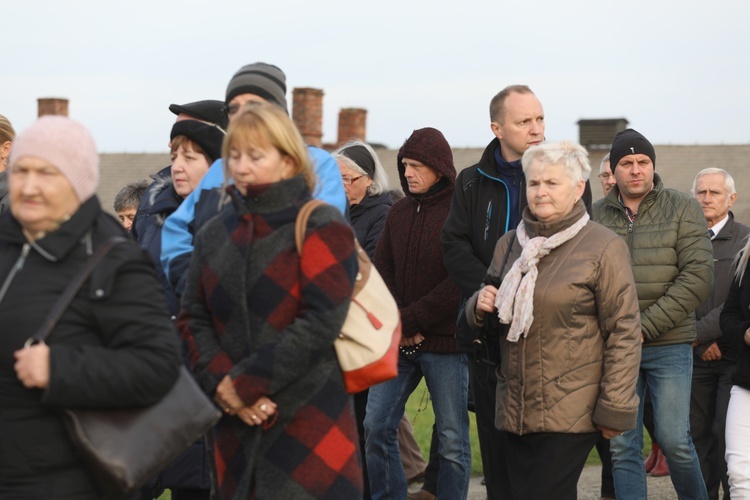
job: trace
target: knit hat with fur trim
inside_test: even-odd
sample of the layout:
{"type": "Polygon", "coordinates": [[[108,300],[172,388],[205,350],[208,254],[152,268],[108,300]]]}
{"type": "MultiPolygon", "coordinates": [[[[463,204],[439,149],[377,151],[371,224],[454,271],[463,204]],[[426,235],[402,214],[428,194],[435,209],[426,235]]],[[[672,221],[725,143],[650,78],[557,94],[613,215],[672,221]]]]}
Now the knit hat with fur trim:
{"type": "Polygon", "coordinates": [[[656,159],[655,149],[650,141],[634,129],[625,129],[617,134],[614,139],[611,147],[610,156],[610,167],[613,173],[617,165],[623,157],[633,154],[643,154],[649,157],[652,161],[655,169],[656,159]]]}
{"type": "Polygon", "coordinates": [[[170,136],[170,140],[174,140],[175,137],[182,135],[199,145],[204,152],[210,159],[210,163],[212,163],[221,157],[221,149],[225,133],[217,126],[212,125],[196,120],[182,120],[175,123],[172,128],[170,136]]]}
{"type": "Polygon", "coordinates": [[[409,193],[408,184],[405,179],[405,169],[402,159],[407,158],[418,161],[449,180],[452,185],[457,177],[451,148],[442,133],[436,129],[428,127],[414,131],[400,149],[397,158],[397,167],[404,192],[409,193]]]}
{"type": "Polygon", "coordinates": [[[225,102],[228,105],[233,98],[241,94],[251,94],[259,96],[282,107],[288,113],[286,97],[286,78],[284,72],[276,66],[260,62],[252,64],[246,65],[241,68],[234,74],[227,87],[225,102]]]}
{"type": "Polygon", "coordinates": [[[19,159],[26,157],[36,157],[48,162],[57,168],[69,181],[81,202],[85,202],[94,195],[99,183],[99,155],[93,137],[83,125],[66,117],[57,115],[43,115],[28,128],[18,135],[13,143],[10,159],[11,170],[19,159]]]}

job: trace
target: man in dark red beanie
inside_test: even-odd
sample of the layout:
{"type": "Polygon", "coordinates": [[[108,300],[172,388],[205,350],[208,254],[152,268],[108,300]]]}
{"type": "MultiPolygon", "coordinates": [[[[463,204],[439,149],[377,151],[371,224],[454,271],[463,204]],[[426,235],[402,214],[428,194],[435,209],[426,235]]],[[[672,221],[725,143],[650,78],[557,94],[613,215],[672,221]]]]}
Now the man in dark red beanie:
{"type": "MultiPolygon", "coordinates": [[[[689,421],[693,355],[692,343],[696,340],[695,311],[711,293],[713,284],[713,252],[702,207],[691,195],[665,187],[655,170],[656,150],[648,139],[634,129],[626,129],[615,136],[610,153],[610,164],[617,183],[605,198],[596,202],[593,207],[593,219],[619,234],[628,244],[640,307],[643,346],[637,389],[642,407],[647,388],[653,404],[655,436],[667,460],[671,479],[679,498],[708,499],[697,455],[691,438],[689,421]]],[[[641,453],[643,408],[641,408],[636,428],[612,439],[611,446],[616,498],[622,500],[647,498],[646,474],[641,453]]]]}
{"type": "Polygon", "coordinates": [[[375,264],[400,307],[403,337],[397,378],[370,388],[365,420],[366,454],[372,499],[402,499],[407,497],[407,485],[401,462],[397,441],[397,430],[407,399],[424,376],[430,389],[439,440],[438,452],[439,470],[436,494],[438,498],[462,499],[467,497],[471,465],[467,406],[468,384],[468,363],[466,354],[456,351],[455,322],[458,312],[460,292],[444,267],[440,238],[442,227],[449,211],[456,175],[451,149],[441,132],[433,128],[423,128],[413,132],[398,152],[397,167],[405,197],[394,204],[390,210],[375,253],[375,264]]]}

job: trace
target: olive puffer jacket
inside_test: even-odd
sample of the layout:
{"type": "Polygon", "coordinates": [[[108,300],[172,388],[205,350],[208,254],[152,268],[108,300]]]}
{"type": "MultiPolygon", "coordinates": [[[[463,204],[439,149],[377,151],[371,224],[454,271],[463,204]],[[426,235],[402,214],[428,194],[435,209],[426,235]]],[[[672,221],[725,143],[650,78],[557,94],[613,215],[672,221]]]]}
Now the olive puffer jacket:
{"type": "MultiPolygon", "coordinates": [[[[639,401],[635,391],[641,356],[640,318],[632,272],[622,262],[628,262],[628,251],[625,244],[615,233],[590,220],[572,239],[551,250],[549,254],[539,260],[533,299],[533,321],[526,337],[514,342],[506,340],[507,327],[500,330],[501,361],[498,370],[496,427],[519,435],[537,432],[583,433],[596,431],[598,425],[622,431],[635,428],[639,401]]],[[[523,250],[513,230],[499,240],[488,272],[490,276],[506,275],[523,250]],[[502,264],[509,244],[511,248],[504,270],[502,264]]],[[[580,200],[571,213],[559,221],[546,224],[539,222],[525,209],[523,219],[528,237],[549,237],[575,223],[587,212],[580,200]]],[[[480,328],[474,315],[478,292],[467,301],[467,319],[471,328],[480,328]]]]}
{"type": "Polygon", "coordinates": [[[644,347],[691,343],[696,340],[695,309],[710,295],[713,284],[713,254],[705,217],[699,203],[688,194],[665,188],[659,176],[654,174],[654,189],[647,194],[641,203],[634,223],[629,221],[624,206],[619,203],[619,190],[616,185],[607,197],[594,203],[593,219],[617,233],[625,240],[629,248],[641,314],[641,326],[644,337],[644,347]]]}

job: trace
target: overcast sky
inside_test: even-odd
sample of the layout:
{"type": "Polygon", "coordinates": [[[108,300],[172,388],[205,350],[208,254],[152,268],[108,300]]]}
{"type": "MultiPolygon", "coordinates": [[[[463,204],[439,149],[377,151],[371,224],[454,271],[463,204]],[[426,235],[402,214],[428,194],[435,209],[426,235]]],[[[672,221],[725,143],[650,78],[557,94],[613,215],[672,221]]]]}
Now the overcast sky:
{"type": "Polygon", "coordinates": [[[584,0],[490,1],[333,0],[305,1],[132,1],[128,2],[27,0],[11,2],[3,8],[4,55],[0,70],[1,111],[20,131],[36,119],[38,97],[70,98],[70,116],[90,127],[101,152],[165,152],[173,117],[167,105],[211,98],[223,100],[227,81],[241,65],[261,61],[278,65],[287,73],[288,101],[293,87],[312,87],[324,89],[323,142],[336,142],[338,110],[343,107],[362,107],[368,109],[367,140],[397,148],[415,128],[430,126],[440,129],[453,147],[484,146],[490,139],[488,104],[493,95],[508,84],[525,83],[533,89],[545,107],[548,140],[579,139],[576,122],[582,118],[623,118],[657,144],[734,144],[750,142],[750,54],[749,3],[741,0],[702,2],[584,0]]]}

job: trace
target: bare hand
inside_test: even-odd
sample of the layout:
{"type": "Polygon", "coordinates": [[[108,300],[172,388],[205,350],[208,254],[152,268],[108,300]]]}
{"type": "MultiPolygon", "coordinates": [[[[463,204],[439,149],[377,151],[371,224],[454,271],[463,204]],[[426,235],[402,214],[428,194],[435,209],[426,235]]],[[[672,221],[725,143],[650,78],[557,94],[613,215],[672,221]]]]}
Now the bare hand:
{"type": "Polygon", "coordinates": [[[230,415],[234,415],[246,405],[241,399],[235,389],[230,375],[226,375],[219,384],[216,389],[215,400],[226,414],[230,415]]]}
{"type": "Polygon", "coordinates": [[[615,437],[617,437],[623,434],[623,432],[618,430],[612,429],[601,425],[597,425],[597,428],[601,431],[602,435],[605,439],[611,439],[615,437]]]}
{"type": "Polygon", "coordinates": [[[237,416],[249,426],[261,425],[267,421],[277,412],[277,405],[267,397],[261,397],[251,406],[246,406],[237,411],[237,416]]]}
{"type": "Polygon", "coordinates": [[[713,341],[709,346],[703,354],[701,358],[704,361],[716,361],[722,359],[722,354],[720,349],[716,341],[713,341]]]}
{"type": "Polygon", "coordinates": [[[495,303],[496,297],[498,290],[497,288],[491,285],[487,285],[481,289],[478,294],[476,304],[476,315],[481,318],[487,313],[491,313],[496,310],[495,303]]]}
{"type": "Polygon", "coordinates": [[[410,346],[414,346],[420,344],[425,338],[421,333],[417,333],[412,337],[402,337],[400,345],[409,347],[410,346]]]}
{"type": "Polygon", "coordinates": [[[44,343],[40,343],[35,345],[18,350],[14,352],[15,363],[14,368],[18,379],[26,388],[36,388],[43,389],[47,387],[49,383],[50,373],[50,348],[44,343]]]}
{"type": "Polygon", "coordinates": [[[750,328],[748,328],[744,334],[744,341],[746,345],[750,345],[750,328]]]}

